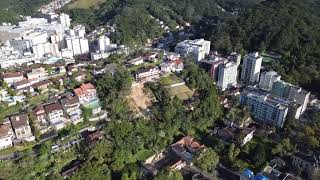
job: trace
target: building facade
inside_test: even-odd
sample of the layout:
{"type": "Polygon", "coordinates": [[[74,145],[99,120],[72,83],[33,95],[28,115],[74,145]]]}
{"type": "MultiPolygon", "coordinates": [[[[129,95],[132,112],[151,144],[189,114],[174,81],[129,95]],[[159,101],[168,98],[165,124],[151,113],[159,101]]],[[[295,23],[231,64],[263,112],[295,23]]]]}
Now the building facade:
{"type": "Polygon", "coordinates": [[[281,78],[281,76],[276,73],[278,72],[272,71],[267,71],[269,72],[265,72],[261,73],[261,75],[259,83],[259,87],[264,90],[271,91],[272,89],[273,84],[275,81],[279,81],[281,78]]]}
{"type": "Polygon", "coordinates": [[[192,55],[196,60],[197,61],[199,61],[205,59],[205,56],[209,54],[211,42],[203,39],[198,39],[194,40],[186,40],[177,44],[175,48],[175,52],[180,54],[184,56],[192,55]]]}
{"type": "Polygon", "coordinates": [[[278,98],[270,96],[270,94],[263,91],[258,90],[254,89],[247,89],[242,92],[240,96],[240,103],[245,106],[247,106],[249,111],[256,121],[262,123],[275,126],[278,127],[282,127],[286,119],[287,113],[288,115],[288,110],[289,102],[286,101],[280,98],[278,98]]]}
{"type": "Polygon", "coordinates": [[[237,71],[238,67],[236,62],[229,62],[224,64],[220,66],[219,67],[219,72],[217,85],[219,88],[219,89],[223,91],[227,89],[227,88],[234,87],[237,85],[237,71]]]}
{"type": "Polygon", "coordinates": [[[260,71],[262,62],[262,58],[257,51],[256,53],[251,53],[245,56],[244,57],[243,63],[241,76],[241,80],[246,83],[253,84],[259,81],[260,71]]]}

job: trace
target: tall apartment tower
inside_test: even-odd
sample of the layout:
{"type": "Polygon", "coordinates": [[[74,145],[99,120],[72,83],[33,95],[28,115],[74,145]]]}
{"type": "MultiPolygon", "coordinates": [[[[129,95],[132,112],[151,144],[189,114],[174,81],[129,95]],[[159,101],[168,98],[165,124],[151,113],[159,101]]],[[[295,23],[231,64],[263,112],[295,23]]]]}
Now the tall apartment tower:
{"type": "Polygon", "coordinates": [[[236,62],[229,62],[219,66],[219,70],[217,86],[219,87],[219,89],[223,91],[227,89],[227,88],[234,87],[237,85],[237,69],[238,67],[236,62]]]}
{"type": "Polygon", "coordinates": [[[106,47],[110,45],[110,41],[109,37],[105,36],[100,36],[98,39],[98,47],[100,51],[104,51],[108,48],[106,47]]]}
{"type": "Polygon", "coordinates": [[[259,83],[259,87],[264,90],[271,91],[272,89],[273,84],[275,81],[279,81],[281,78],[281,76],[276,73],[278,72],[272,71],[267,71],[269,72],[265,72],[261,73],[261,75],[259,83]]]}
{"type": "Polygon", "coordinates": [[[249,54],[244,57],[243,63],[241,76],[241,80],[247,83],[252,84],[253,84],[259,81],[260,72],[262,61],[262,57],[258,55],[260,54],[258,52],[254,52],[249,54]]]}
{"type": "Polygon", "coordinates": [[[275,97],[271,96],[267,93],[264,91],[254,90],[250,90],[250,89],[242,92],[240,96],[240,103],[245,106],[247,106],[250,113],[253,117],[255,121],[266,124],[272,125],[278,127],[282,127],[286,119],[287,113],[288,115],[289,106],[289,102],[280,98],[275,97]]]}

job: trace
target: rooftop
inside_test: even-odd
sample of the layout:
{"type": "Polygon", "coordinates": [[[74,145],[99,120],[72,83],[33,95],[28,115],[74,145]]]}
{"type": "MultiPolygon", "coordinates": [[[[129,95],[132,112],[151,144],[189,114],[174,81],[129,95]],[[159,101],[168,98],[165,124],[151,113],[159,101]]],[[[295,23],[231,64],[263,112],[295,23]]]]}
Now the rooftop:
{"type": "Polygon", "coordinates": [[[9,133],[11,129],[11,125],[9,124],[0,124],[0,138],[6,137],[9,133]]]}
{"type": "Polygon", "coordinates": [[[84,93],[82,92],[84,92],[91,89],[95,89],[94,85],[90,83],[86,83],[88,84],[83,84],[78,88],[74,89],[74,91],[76,95],[80,95],[84,93]]]}
{"type": "Polygon", "coordinates": [[[9,78],[20,77],[24,75],[20,73],[4,73],[0,75],[2,76],[0,77],[5,78],[9,78]]]}
{"type": "Polygon", "coordinates": [[[23,113],[23,114],[14,115],[10,117],[11,122],[12,126],[14,129],[19,128],[23,126],[27,126],[29,125],[28,121],[28,117],[27,114],[23,113]]]}
{"type": "Polygon", "coordinates": [[[63,109],[61,104],[59,103],[54,103],[47,105],[44,107],[47,113],[50,113],[54,111],[62,110],[63,109]]]}

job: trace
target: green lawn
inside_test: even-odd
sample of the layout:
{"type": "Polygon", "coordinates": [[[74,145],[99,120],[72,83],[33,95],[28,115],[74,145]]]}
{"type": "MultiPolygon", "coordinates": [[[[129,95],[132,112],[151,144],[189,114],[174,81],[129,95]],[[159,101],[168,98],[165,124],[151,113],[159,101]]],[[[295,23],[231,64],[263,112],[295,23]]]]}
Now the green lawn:
{"type": "Polygon", "coordinates": [[[35,106],[39,104],[48,99],[48,94],[46,93],[44,94],[43,94],[36,96],[32,97],[29,101],[29,105],[32,107],[33,106],[35,106]]]}
{"type": "Polygon", "coordinates": [[[171,75],[161,77],[160,82],[162,85],[167,86],[174,84],[180,83],[184,81],[180,79],[180,78],[173,74],[169,74],[171,75]]]}
{"type": "Polygon", "coordinates": [[[171,97],[175,97],[176,96],[181,100],[186,100],[192,97],[194,93],[188,86],[184,85],[182,85],[173,87],[168,86],[167,88],[169,93],[171,97]]]}
{"type": "Polygon", "coordinates": [[[14,106],[1,106],[0,104],[0,121],[4,120],[2,119],[4,118],[11,115],[19,112],[19,111],[22,107],[22,105],[20,104],[18,104],[14,106]]]}
{"type": "Polygon", "coordinates": [[[76,0],[74,1],[70,4],[68,6],[69,9],[88,9],[92,7],[96,7],[100,4],[104,3],[107,0],[76,0]]]}

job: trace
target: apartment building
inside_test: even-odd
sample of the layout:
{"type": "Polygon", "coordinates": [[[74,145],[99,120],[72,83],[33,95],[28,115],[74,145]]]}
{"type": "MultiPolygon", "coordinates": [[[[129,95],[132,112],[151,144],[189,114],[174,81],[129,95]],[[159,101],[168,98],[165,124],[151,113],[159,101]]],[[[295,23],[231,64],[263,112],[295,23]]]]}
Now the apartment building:
{"type": "Polygon", "coordinates": [[[240,98],[240,103],[243,105],[248,107],[248,109],[253,117],[255,121],[265,124],[266,124],[278,127],[282,127],[286,119],[286,117],[288,113],[289,108],[289,104],[290,102],[280,98],[271,95],[265,91],[263,91],[256,89],[246,89],[241,93],[240,98]]]}

